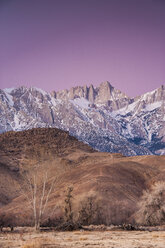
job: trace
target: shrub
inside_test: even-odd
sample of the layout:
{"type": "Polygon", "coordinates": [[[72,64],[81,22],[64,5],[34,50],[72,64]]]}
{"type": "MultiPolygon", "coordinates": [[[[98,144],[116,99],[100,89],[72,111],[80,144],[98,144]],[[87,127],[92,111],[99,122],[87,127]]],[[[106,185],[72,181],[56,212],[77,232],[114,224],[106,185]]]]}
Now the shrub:
{"type": "Polygon", "coordinates": [[[15,219],[13,215],[8,213],[9,214],[5,213],[0,213],[0,231],[2,231],[3,227],[8,227],[12,230],[10,231],[13,231],[15,224],[15,219]]]}
{"type": "Polygon", "coordinates": [[[165,182],[157,182],[151,189],[151,190],[144,191],[141,200],[139,204],[139,210],[136,215],[135,218],[136,222],[140,224],[153,226],[156,225],[160,225],[165,223],[165,182]]]}
{"type": "Polygon", "coordinates": [[[99,223],[101,218],[100,213],[101,213],[100,210],[99,202],[97,201],[95,196],[87,196],[80,204],[80,208],[79,213],[78,220],[81,225],[99,224],[101,223],[99,223]]]}

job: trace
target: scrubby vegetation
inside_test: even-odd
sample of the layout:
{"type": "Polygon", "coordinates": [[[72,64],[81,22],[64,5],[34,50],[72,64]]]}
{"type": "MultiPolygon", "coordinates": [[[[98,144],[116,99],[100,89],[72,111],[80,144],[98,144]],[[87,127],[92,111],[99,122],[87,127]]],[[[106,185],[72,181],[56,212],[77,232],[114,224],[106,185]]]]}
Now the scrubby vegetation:
{"type": "MultiPolygon", "coordinates": [[[[80,201],[77,208],[75,208],[74,195],[74,187],[68,187],[66,191],[64,202],[63,201],[62,205],[57,207],[57,215],[50,217],[48,211],[44,219],[40,219],[40,223],[41,227],[55,228],[56,230],[67,231],[77,230],[83,228],[83,226],[96,225],[104,224],[108,225],[112,225],[114,223],[106,223],[105,218],[108,217],[108,212],[101,203],[101,197],[100,199],[95,195],[91,195],[89,194],[80,201]]],[[[157,183],[152,186],[150,190],[144,191],[139,204],[139,209],[136,213],[131,220],[132,224],[128,222],[124,222],[118,223],[118,227],[125,230],[133,230],[137,229],[142,230],[146,230],[137,226],[141,225],[152,226],[161,225],[165,224],[165,184],[163,181],[157,183]]],[[[8,227],[13,231],[14,227],[18,224],[15,217],[10,213],[6,213],[0,212],[0,231],[3,231],[3,227],[8,227]]],[[[41,203],[42,197],[36,202],[41,203]]],[[[40,204],[36,209],[41,209],[40,204]]]]}
{"type": "Polygon", "coordinates": [[[10,213],[11,214],[5,214],[7,213],[0,212],[0,230],[2,233],[4,227],[5,228],[10,228],[11,231],[13,231],[15,226],[16,226],[16,223],[14,215],[10,213]]]}
{"type": "Polygon", "coordinates": [[[150,226],[159,225],[165,224],[165,182],[161,181],[163,182],[159,182],[152,186],[153,187],[149,190],[144,191],[143,195],[139,204],[139,210],[137,213],[135,218],[136,222],[141,224],[150,226]]]}

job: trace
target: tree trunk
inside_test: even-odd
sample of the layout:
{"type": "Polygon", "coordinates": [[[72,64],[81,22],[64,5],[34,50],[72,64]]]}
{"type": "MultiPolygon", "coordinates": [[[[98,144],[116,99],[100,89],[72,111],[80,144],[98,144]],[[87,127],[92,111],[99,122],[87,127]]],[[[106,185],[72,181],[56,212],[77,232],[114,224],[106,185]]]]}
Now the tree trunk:
{"type": "Polygon", "coordinates": [[[39,231],[40,229],[40,223],[35,223],[34,229],[36,230],[34,231],[39,231]]]}

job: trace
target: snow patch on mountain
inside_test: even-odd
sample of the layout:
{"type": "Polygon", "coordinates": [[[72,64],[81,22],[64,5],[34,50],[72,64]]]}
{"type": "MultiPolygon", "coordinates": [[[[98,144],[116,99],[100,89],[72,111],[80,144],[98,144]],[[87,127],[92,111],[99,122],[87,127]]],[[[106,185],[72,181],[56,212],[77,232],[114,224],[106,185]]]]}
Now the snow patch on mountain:
{"type": "Polygon", "coordinates": [[[152,104],[147,104],[145,108],[145,111],[153,111],[153,110],[161,107],[162,103],[162,101],[158,101],[160,102],[150,103],[152,104]]]}
{"type": "MultiPolygon", "coordinates": [[[[128,106],[118,110],[112,112],[111,115],[114,117],[118,116],[116,115],[126,116],[128,113],[133,112],[134,112],[133,115],[136,115],[138,111],[137,109],[136,111],[137,104],[138,106],[139,101],[137,102],[135,102],[129,105],[128,106]]],[[[160,102],[156,102],[149,104],[145,105],[144,109],[143,107],[142,110],[143,111],[153,111],[153,110],[161,107],[162,103],[162,101],[158,101],[160,102]]]]}
{"type": "Polygon", "coordinates": [[[13,106],[14,104],[13,98],[11,94],[10,96],[11,91],[10,90],[12,89],[8,90],[10,89],[5,89],[7,90],[4,90],[6,96],[8,100],[9,105],[13,106]],[[9,92],[10,92],[10,93],[9,94],[9,92]]]}
{"type": "Polygon", "coordinates": [[[135,108],[137,104],[136,102],[133,103],[125,107],[115,111],[112,111],[111,114],[113,117],[117,117],[115,116],[120,115],[124,116],[133,111],[134,111],[135,108]]]}
{"type": "Polygon", "coordinates": [[[9,94],[16,88],[13,87],[11,88],[7,88],[3,89],[4,92],[9,94]]]}
{"type": "Polygon", "coordinates": [[[84,98],[82,97],[80,98],[75,98],[74,100],[70,100],[70,102],[77,106],[80,106],[78,107],[83,108],[88,109],[90,104],[90,102],[84,98]]]}
{"type": "Polygon", "coordinates": [[[43,95],[47,95],[48,93],[45,91],[39,88],[35,87],[31,87],[32,90],[35,90],[39,92],[43,95]]]}
{"type": "Polygon", "coordinates": [[[17,114],[15,112],[14,119],[14,128],[15,130],[19,130],[20,127],[21,129],[19,118],[17,114]]]}

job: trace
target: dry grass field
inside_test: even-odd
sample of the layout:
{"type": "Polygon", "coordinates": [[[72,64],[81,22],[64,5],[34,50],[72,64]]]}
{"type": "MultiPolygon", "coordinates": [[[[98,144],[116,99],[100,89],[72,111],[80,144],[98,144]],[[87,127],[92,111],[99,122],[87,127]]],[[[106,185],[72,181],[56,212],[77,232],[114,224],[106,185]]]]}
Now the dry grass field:
{"type": "Polygon", "coordinates": [[[84,231],[62,232],[43,232],[37,233],[29,232],[20,232],[22,231],[12,233],[8,232],[4,233],[0,233],[0,248],[41,248],[45,247],[64,248],[80,248],[84,247],[93,248],[165,248],[165,231],[154,231],[150,232],[146,231],[123,231],[84,231]]]}

